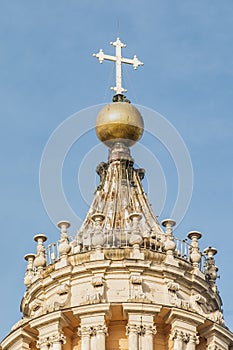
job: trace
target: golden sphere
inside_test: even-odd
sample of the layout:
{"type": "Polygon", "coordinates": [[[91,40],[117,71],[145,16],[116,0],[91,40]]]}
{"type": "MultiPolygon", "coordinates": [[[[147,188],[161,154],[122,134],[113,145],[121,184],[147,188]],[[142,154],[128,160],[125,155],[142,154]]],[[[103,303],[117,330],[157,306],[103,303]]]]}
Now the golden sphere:
{"type": "Polygon", "coordinates": [[[125,102],[113,102],[102,109],[97,116],[96,123],[96,133],[99,140],[109,147],[111,147],[117,142],[123,142],[127,147],[131,146],[137,142],[141,137],[143,133],[144,129],[144,124],[143,119],[140,113],[132,104],[125,102]]]}

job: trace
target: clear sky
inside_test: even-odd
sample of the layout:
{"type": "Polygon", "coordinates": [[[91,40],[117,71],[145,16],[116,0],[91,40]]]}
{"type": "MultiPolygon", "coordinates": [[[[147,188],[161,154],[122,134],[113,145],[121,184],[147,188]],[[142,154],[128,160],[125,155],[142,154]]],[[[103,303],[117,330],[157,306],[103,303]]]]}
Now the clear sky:
{"type": "MultiPolygon", "coordinates": [[[[202,0],[158,1],[108,1],[2,0],[0,4],[0,101],[1,139],[1,218],[0,271],[1,277],[0,300],[0,339],[8,333],[12,325],[20,319],[19,304],[25,290],[23,279],[26,266],[23,256],[29,252],[35,252],[34,235],[43,231],[51,242],[59,239],[59,232],[50,220],[42,203],[39,184],[39,171],[42,152],[52,132],[71,115],[85,108],[111,101],[112,92],[108,88],[114,84],[114,69],[112,63],[106,62],[101,66],[92,54],[102,48],[108,53],[113,54],[115,50],[108,44],[116,38],[116,18],[119,22],[119,36],[128,45],[122,54],[130,58],[136,53],[145,65],[135,72],[130,66],[124,69],[124,84],[128,89],[128,96],[133,103],[145,106],[158,112],[170,121],[183,138],[191,157],[194,174],[193,196],[187,214],[175,232],[176,236],[184,238],[188,231],[196,229],[202,232],[201,248],[211,245],[218,249],[216,261],[221,276],[218,285],[223,302],[226,323],[233,331],[233,311],[232,294],[233,286],[232,261],[233,241],[232,226],[233,189],[232,140],[233,120],[232,116],[233,104],[233,1],[202,0]]],[[[94,191],[95,168],[99,161],[107,159],[107,150],[103,148],[87,162],[91,171],[78,182],[76,174],[84,172],[83,160],[98,143],[92,130],[74,144],[66,158],[63,170],[63,187],[68,201],[76,213],[83,218],[88,207],[80,192],[94,191]]],[[[163,177],[153,173],[153,162],[140,160],[139,165],[146,168],[148,175],[145,185],[155,212],[161,220],[171,215],[169,198],[174,199],[177,189],[176,170],[171,158],[159,142],[148,134],[141,140],[141,145],[152,152],[158,160],[166,179],[167,197],[164,210],[156,213],[156,194],[150,197],[149,182],[151,176],[157,188],[161,188],[159,181],[163,177]]],[[[74,235],[78,228],[74,223],[69,233],[74,235]]],[[[59,219],[70,219],[63,216],[59,219]]]]}

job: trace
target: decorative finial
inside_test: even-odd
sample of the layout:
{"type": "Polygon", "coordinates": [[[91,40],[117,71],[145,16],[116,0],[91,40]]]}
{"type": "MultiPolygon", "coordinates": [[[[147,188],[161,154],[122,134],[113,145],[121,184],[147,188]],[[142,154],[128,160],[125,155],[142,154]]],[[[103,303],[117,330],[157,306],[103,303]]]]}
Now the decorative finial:
{"type": "Polygon", "coordinates": [[[127,91],[127,90],[122,87],[122,63],[133,65],[133,69],[134,67],[135,71],[138,67],[143,65],[143,63],[138,59],[136,55],[134,55],[133,59],[131,59],[123,58],[121,54],[121,48],[127,47],[126,46],[126,44],[122,43],[119,37],[118,36],[115,42],[110,42],[110,44],[114,46],[116,49],[116,55],[114,56],[109,55],[105,55],[102,49],[100,49],[99,53],[95,54],[92,55],[97,58],[102,65],[104,59],[111,61],[116,62],[116,86],[110,89],[114,90],[117,95],[127,91]]]}

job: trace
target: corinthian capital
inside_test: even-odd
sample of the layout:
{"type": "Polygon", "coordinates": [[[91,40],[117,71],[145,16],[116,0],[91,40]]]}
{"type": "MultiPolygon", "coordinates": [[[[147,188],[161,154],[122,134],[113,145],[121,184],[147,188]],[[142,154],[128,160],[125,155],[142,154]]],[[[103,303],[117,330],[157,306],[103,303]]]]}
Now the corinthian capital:
{"type": "Polygon", "coordinates": [[[49,338],[49,344],[51,345],[55,343],[61,342],[63,344],[67,343],[66,342],[66,338],[64,334],[60,332],[59,332],[52,334],[49,338]]]}

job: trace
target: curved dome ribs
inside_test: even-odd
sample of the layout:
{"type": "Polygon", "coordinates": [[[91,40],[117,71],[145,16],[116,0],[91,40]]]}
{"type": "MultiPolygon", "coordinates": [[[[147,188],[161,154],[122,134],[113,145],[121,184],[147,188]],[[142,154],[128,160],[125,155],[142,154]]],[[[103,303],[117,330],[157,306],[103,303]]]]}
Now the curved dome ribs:
{"type": "MultiPolygon", "coordinates": [[[[116,237],[112,237],[115,245],[120,246],[124,241],[123,245],[128,245],[132,229],[132,220],[130,215],[134,213],[140,214],[139,233],[142,238],[145,234],[148,236],[159,234],[164,234],[159,225],[157,220],[152,211],[141,182],[144,174],[144,169],[134,169],[133,165],[134,163],[132,159],[126,159],[110,160],[108,164],[101,162],[97,167],[97,172],[100,176],[100,182],[95,193],[93,201],[89,211],[78,234],[78,238],[79,242],[86,246],[85,242],[83,242],[83,231],[90,232],[90,240],[94,233],[94,224],[92,219],[93,213],[100,213],[104,216],[101,224],[102,230],[102,234],[107,236],[117,234],[121,239],[124,235],[128,235],[124,239],[116,241],[116,237]],[[103,167],[105,173],[103,177],[103,167]]],[[[109,237],[106,237],[106,244],[109,244],[109,237]]],[[[91,241],[89,243],[90,249],[92,246],[91,241]]]]}

